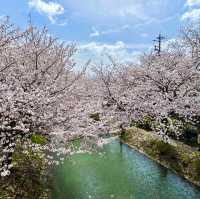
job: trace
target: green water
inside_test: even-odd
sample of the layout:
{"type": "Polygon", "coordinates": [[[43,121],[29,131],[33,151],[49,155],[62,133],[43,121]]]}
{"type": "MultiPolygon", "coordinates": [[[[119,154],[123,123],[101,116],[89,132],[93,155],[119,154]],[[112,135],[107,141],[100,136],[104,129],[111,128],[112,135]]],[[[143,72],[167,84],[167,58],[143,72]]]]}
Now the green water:
{"type": "Polygon", "coordinates": [[[178,176],[169,170],[163,167],[141,154],[125,145],[121,145],[117,139],[106,145],[105,145],[101,153],[91,154],[78,154],[66,159],[64,164],[56,168],[54,172],[53,199],[113,199],[111,198],[118,199],[200,199],[200,190],[182,178],[178,176]]]}

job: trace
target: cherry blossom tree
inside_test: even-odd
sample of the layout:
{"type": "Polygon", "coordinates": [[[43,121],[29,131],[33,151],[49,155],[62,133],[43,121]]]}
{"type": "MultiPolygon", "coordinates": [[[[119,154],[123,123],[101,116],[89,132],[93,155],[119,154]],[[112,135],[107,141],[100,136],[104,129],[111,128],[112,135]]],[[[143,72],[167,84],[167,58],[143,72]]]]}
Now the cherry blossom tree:
{"type": "MultiPolygon", "coordinates": [[[[87,88],[83,86],[86,81],[84,76],[85,70],[85,66],[79,72],[73,70],[76,65],[72,57],[76,51],[74,44],[65,44],[50,35],[45,27],[42,29],[38,29],[32,25],[29,25],[26,30],[22,31],[18,29],[6,19],[1,22],[0,29],[0,149],[1,153],[0,166],[0,171],[2,176],[9,175],[12,164],[12,155],[17,144],[21,145],[26,151],[29,146],[36,150],[48,150],[66,153],[69,152],[65,147],[61,147],[55,150],[56,139],[47,142],[46,146],[39,146],[30,141],[32,135],[36,134],[44,136],[47,140],[51,140],[52,135],[56,136],[52,133],[61,131],[78,133],[78,129],[84,121],[88,114],[85,110],[84,106],[88,105],[88,97],[85,92],[87,88]]],[[[66,134],[67,136],[66,140],[70,138],[70,134],[66,134]]]]}
{"type": "Polygon", "coordinates": [[[185,49],[180,50],[180,48],[174,49],[169,47],[158,56],[153,53],[147,54],[141,57],[140,64],[122,64],[117,62],[112,58],[110,66],[97,66],[95,69],[97,80],[101,82],[102,86],[102,94],[106,102],[107,108],[111,109],[118,118],[119,123],[120,122],[124,121],[129,124],[132,120],[136,121],[141,120],[145,117],[149,117],[157,123],[153,128],[154,131],[159,131],[164,138],[169,131],[169,130],[174,132],[176,137],[180,137],[181,133],[180,128],[184,122],[189,121],[195,124],[199,121],[200,99],[200,94],[199,90],[200,84],[199,79],[200,81],[199,71],[194,63],[193,58],[188,52],[188,47],[183,43],[179,44],[185,46],[185,49]],[[177,118],[175,123],[172,118],[177,118]]]}

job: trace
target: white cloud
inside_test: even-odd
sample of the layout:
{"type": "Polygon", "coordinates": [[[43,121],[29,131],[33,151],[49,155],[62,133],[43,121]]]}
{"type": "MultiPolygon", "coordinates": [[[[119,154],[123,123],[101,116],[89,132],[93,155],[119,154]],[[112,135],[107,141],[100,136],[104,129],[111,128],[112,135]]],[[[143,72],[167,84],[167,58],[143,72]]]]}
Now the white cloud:
{"type": "Polygon", "coordinates": [[[93,27],[92,29],[92,33],[90,33],[90,37],[97,37],[102,35],[106,35],[114,33],[119,33],[123,31],[124,30],[130,29],[128,28],[131,27],[127,24],[126,24],[122,26],[121,27],[109,29],[100,31],[93,27]]]}
{"type": "Polygon", "coordinates": [[[193,6],[200,5],[200,0],[186,0],[186,4],[185,5],[190,7],[193,6]]]}
{"type": "Polygon", "coordinates": [[[123,49],[126,47],[124,42],[120,41],[119,41],[114,44],[104,44],[93,42],[92,42],[85,44],[80,45],[79,49],[84,50],[93,51],[93,50],[99,53],[106,52],[106,51],[110,51],[110,52],[118,50],[123,49]]]}
{"type": "Polygon", "coordinates": [[[42,0],[29,0],[29,6],[36,9],[39,13],[42,13],[48,16],[49,20],[53,23],[57,22],[56,21],[56,17],[60,15],[64,14],[64,7],[58,3],[50,1],[51,2],[46,2],[42,0]]]}
{"type": "Polygon", "coordinates": [[[189,20],[195,22],[193,21],[197,21],[200,20],[200,9],[193,9],[191,10],[186,12],[182,15],[181,20],[189,20]]]}
{"type": "Polygon", "coordinates": [[[100,36],[100,34],[98,30],[96,28],[92,27],[92,32],[90,33],[90,37],[96,37],[100,36]]]}
{"type": "Polygon", "coordinates": [[[62,22],[57,23],[58,26],[66,26],[68,24],[68,20],[66,19],[62,22]]]}
{"type": "Polygon", "coordinates": [[[83,44],[79,45],[79,49],[84,50],[89,50],[93,51],[94,50],[98,52],[113,52],[113,51],[126,49],[127,50],[136,50],[134,49],[141,50],[146,48],[150,45],[148,44],[139,44],[141,43],[135,44],[136,43],[132,44],[127,44],[122,41],[117,41],[116,43],[112,44],[101,43],[95,42],[90,42],[86,44],[83,44]]]}
{"type": "Polygon", "coordinates": [[[186,0],[185,6],[189,8],[188,9],[181,17],[181,20],[188,20],[194,22],[199,21],[200,19],[200,7],[199,9],[200,4],[200,0],[186,0]]]}
{"type": "Polygon", "coordinates": [[[121,41],[117,41],[116,43],[112,44],[94,42],[84,43],[86,44],[81,44],[78,46],[79,51],[76,57],[76,61],[79,63],[84,63],[88,59],[92,59],[92,61],[97,61],[97,62],[101,60],[105,61],[107,57],[107,55],[110,55],[118,59],[118,60],[128,62],[133,61],[138,61],[139,55],[141,55],[141,52],[144,51],[148,50],[150,45],[148,44],[127,44],[121,41]]]}
{"type": "MultiPolygon", "coordinates": [[[[171,1],[155,0],[148,1],[146,0],[83,0],[78,0],[70,1],[65,1],[66,7],[71,10],[75,13],[78,20],[82,17],[86,18],[88,22],[89,21],[96,22],[103,24],[116,22],[120,25],[126,21],[126,23],[130,23],[151,21],[154,19],[158,19],[162,20],[166,18],[169,14],[170,9],[166,9],[166,7],[172,7],[171,1]]],[[[171,15],[171,10],[170,13],[171,15]]]]}
{"type": "Polygon", "coordinates": [[[117,28],[114,28],[102,31],[101,34],[106,35],[108,34],[122,32],[124,30],[130,29],[128,28],[131,27],[127,24],[126,24],[122,26],[117,28]]]}
{"type": "Polygon", "coordinates": [[[146,38],[150,35],[147,33],[143,33],[142,32],[141,37],[146,38]]]}

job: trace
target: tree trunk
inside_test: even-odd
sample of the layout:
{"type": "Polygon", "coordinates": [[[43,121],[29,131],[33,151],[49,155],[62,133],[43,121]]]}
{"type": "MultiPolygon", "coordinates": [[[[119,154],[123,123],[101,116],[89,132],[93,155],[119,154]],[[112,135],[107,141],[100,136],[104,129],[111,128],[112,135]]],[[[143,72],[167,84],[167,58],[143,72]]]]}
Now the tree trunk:
{"type": "Polygon", "coordinates": [[[200,146],[200,133],[199,131],[197,138],[197,142],[200,146]]]}
{"type": "Polygon", "coordinates": [[[197,142],[200,147],[200,124],[198,124],[197,127],[197,142]]]}

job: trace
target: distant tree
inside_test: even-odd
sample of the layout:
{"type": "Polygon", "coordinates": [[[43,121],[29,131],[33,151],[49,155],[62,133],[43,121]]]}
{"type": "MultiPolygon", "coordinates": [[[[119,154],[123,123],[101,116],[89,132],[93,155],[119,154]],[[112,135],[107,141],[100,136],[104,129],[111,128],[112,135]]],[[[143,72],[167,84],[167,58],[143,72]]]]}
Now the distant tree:
{"type": "Polygon", "coordinates": [[[145,55],[141,57],[140,64],[122,64],[117,62],[113,59],[111,59],[111,64],[107,66],[97,66],[95,69],[97,80],[101,82],[102,88],[102,94],[106,101],[105,103],[116,117],[118,121],[125,121],[128,123],[133,120],[141,120],[145,117],[153,118],[158,124],[154,126],[154,130],[160,132],[165,137],[170,129],[175,132],[175,136],[179,137],[181,134],[180,128],[183,122],[189,121],[195,124],[198,123],[200,111],[200,79],[199,72],[195,66],[193,59],[188,52],[188,48],[183,41],[178,41],[174,41],[179,43],[179,46],[185,46],[185,49],[180,50],[180,48],[175,49],[170,48],[170,46],[158,56],[153,54],[145,55]],[[177,119],[176,123],[171,119],[175,116],[177,119]]]}

